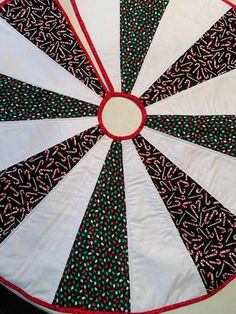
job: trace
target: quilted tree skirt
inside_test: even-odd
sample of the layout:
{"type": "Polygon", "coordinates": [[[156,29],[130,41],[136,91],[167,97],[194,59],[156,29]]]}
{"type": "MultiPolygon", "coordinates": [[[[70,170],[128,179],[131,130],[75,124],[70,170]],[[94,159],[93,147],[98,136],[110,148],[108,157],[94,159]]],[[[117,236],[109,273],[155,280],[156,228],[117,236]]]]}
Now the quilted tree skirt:
{"type": "Polygon", "coordinates": [[[213,0],[71,0],[73,8],[93,56],[89,55],[58,0],[5,0],[0,2],[0,149],[0,282],[31,302],[59,312],[87,314],[97,312],[145,312],[158,313],[202,300],[214,294],[228,284],[236,275],[236,240],[235,235],[236,215],[236,83],[236,7],[228,1],[213,0]]]}

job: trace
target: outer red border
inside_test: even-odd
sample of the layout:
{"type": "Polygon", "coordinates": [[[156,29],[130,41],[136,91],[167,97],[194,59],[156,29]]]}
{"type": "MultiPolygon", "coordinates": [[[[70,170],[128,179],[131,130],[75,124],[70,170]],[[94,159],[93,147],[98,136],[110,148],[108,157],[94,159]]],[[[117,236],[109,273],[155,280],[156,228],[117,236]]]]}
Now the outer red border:
{"type": "Polygon", "coordinates": [[[113,92],[114,90],[114,88],[106,71],[98,54],[95,47],[94,46],[90,36],[88,32],[80,14],[78,8],[76,1],[77,0],[70,0],[71,3],[75,12],[77,19],[82,30],[88,43],[97,63],[104,78],[110,91],[113,92]]]}
{"type": "Polygon", "coordinates": [[[235,4],[230,1],[226,0],[222,0],[222,1],[231,6],[235,9],[236,9],[236,4],[235,4]]]}
{"type": "MultiPolygon", "coordinates": [[[[23,297],[36,304],[44,307],[45,308],[64,313],[83,314],[126,314],[128,313],[116,312],[94,311],[75,308],[66,308],[58,307],[43,301],[31,296],[22,289],[13,284],[1,277],[0,278],[0,283],[1,283],[10,288],[14,290],[18,293],[23,297]]],[[[227,285],[235,278],[236,278],[236,274],[232,276],[229,279],[217,289],[210,293],[203,296],[186,301],[167,306],[157,309],[149,311],[143,312],[131,312],[127,314],[158,314],[163,312],[168,311],[192,304],[209,298],[214,295],[221,290],[227,285]]]]}
{"type": "MultiPolygon", "coordinates": [[[[236,5],[230,1],[228,0],[220,0],[226,3],[236,9],[236,5]]],[[[8,2],[12,0],[4,0],[1,4],[0,2],[0,6],[4,5],[8,2]]],[[[71,0],[71,2],[74,2],[74,0],[71,0]]]]}
{"type": "Polygon", "coordinates": [[[146,116],[147,116],[145,107],[139,98],[133,95],[124,93],[122,92],[111,92],[106,95],[103,99],[99,107],[98,116],[98,121],[105,134],[111,138],[118,141],[127,140],[128,140],[136,136],[140,133],[144,126],[146,122],[146,116]],[[126,136],[116,136],[112,134],[108,131],[103,123],[102,118],[102,112],[107,101],[113,97],[121,97],[126,98],[136,103],[139,108],[141,111],[142,115],[142,119],[140,125],[136,131],[126,136]]]}

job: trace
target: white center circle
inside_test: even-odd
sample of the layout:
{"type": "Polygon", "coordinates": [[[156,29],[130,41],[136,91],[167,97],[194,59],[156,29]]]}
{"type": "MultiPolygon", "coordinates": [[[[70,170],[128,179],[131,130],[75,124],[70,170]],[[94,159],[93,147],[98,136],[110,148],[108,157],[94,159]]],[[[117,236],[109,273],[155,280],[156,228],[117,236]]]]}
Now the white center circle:
{"type": "Polygon", "coordinates": [[[135,101],[132,100],[125,97],[111,97],[105,104],[102,111],[101,115],[102,123],[106,130],[112,135],[116,137],[124,137],[129,136],[137,131],[142,123],[143,117],[142,111],[135,101]]]}

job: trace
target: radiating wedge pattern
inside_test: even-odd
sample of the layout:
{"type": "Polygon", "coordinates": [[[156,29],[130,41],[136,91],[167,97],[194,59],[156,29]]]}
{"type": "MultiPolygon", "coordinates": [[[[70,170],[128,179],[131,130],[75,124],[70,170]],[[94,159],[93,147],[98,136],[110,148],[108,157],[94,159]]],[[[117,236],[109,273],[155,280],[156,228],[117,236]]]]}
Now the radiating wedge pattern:
{"type": "Polygon", "coordinates": [[[236,230],[236,217],[225,208],[205,190],[174,164],[140,135],[133,140],[140,156],[150,176],[169,212],[172,218],[174,223],[196,266],[208,292],[213,291],[218,288],[228,279],[236,273],[235,239],[234,238],[236,230]]]}
{"type": "Polygon", "coordinates": [[[41,119],[64,118],[88,116],[96,116],[98,112],[98,106],[59,94],[28,84],[1,74],[0,75],[0,121],[12,121],[34,119],[41,119]]]}
{"type": "Polygon", "coordinates": [[[169,116],[161,115],[152,116],[147,116],[147,126],[156,130],[203,146],[208,148],[213,149],[226,154],[236,157],[236,116],[225,115],[199,116],[191,116],[167,115],[169,116]]]}
{"type": "Polygon", "coordinates": [[[104,95],[104,90],[94,70],[80,44],[77,40],[66,19],[55,0],[11,0],[0,8],[0,16],[25,37],[68,71],[82,81],[86,85],[98,94],[102,96],[104,95]]]}
{"type": "Polygon", "coordinates": [[[96,143],[103,135],[99,125],[75,136],[24,161],[23,161],[0,172],[0,189],[1,193],[0,204],[0,242],[2,242],[35,207],[68,173],[80,160],[96,143]]]}
{"type": "Polygon", "coordinates": [[[214,25],[182,56],[171,66],[167,70],[140,98],[144,102],[146,106],[156,102],[189,88],[227,72],[236,68],[236,58],[235,47],[236,47],[235,34],[236,10],[231,9],[214,25]]]}
{"type": "Polygon", "coordinates": [[[113,142],[109,151],[84,217],[78,232],[63,275],[54,300],[54,304],[64,307],[77,307],[82,309],[102,311],[117,311],[126,312],[130,311],[130,295],[128,257],[125,198],[122,159],[122,147],[120,142],[113,142]]]}

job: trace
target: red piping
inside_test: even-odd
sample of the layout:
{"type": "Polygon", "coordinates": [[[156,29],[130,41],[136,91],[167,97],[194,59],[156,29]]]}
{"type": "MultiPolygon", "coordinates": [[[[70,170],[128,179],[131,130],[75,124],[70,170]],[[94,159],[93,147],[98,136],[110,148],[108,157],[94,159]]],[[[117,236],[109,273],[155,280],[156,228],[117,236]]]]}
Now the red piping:
{"type": "MultiPolygon", "coordinates": [[[[65,17],[67,22],[75,37],[77,41],[81,47],[85,55],[89,62],[92,66],[95,73],[101,84],[103,88],[106,93],[108,92],[108,90],[103,81],[95,66],[82,42],[79,37],[67,14],[66,12],[60,3],[59,0],[54,0],[54,1],[57,5],[65,17]]],[[[12,0],[6,0],[1,3],[0,2],[0,7],[5,5],[6,4],[12,0]]]]}
{"type": "MultiPolygon", "coordinates": [[[[64,313],[83,314],[128,314],[126,313],[120,312],[116,312],[94,311],[75,308],[65,308],[56,306],[43,301],[31,296],[22,289],[13,284],[1,277],[0,278],[0,283],[1,283],[10,288],[14,290],[18,293],[23,297],[32,302],[36,304],[52,310],[64,313]]],[[[130,314],[156,314],[175,309],[181,307],[189,305],[206,299],[214,295],[221,290],[227,285],[235,278],[236,278],[236,274],[232,276],[227,280],[227,281],[218,288],[210,293],[191,300],[186,301],[167,306],[157,309],[144,312],[130,312],[130,314]]]]}
{"type": "Polygon", "coordinates": [[[115,140],[120,141],[124,140],[128,140],[136,136],[140,133],[144,126],[146,122],[146,110],[143,104],[140,100],[140,99],[133,95],[124,93],[122,92],[112,92],[108,94],[103,99],[99,107],[98,116],[98,121],[102,129],[106,135],[115,140]],[[126,136],[116,136],[112,134],[108,131],[103,123],[102,118],[102,112],[107,101],[113,97],[122,97],[131,100],[136,103],[136,104],[139,108],[142,114],[142,119],[140,125],[136,131],[126,136]]]}
{"type": "Polygon", "coordinates": [[[76,3],[76,0],[70,0],[75,12],[77,19],[82,30],[88,43],[97,63],[104,78],[110,91],[114,91],[114,88],[105,69],[99,56],[94,45],[88,32],[85,25],[79,12],[78,7],[76,3]]]}
{"type": "Polygon", "coordinates": [[[5,0],[2,2],[0,2],[0,7],[8,3],[10,0],[5,0]]]}
{"type": "Polygon", "coordinates": [[[236,4],[235,4],[230,1],[226,0],[221,0],[224,2],[229,5],[235,9],[236,9],[236,4]]]}
{"type": "Polygon", "coordinates": [[[54,0],[57,5],[62,12],[66,19],[74,35],[78,42],[85,54],[85,55],[89,62],[92,66],[94,71],[102,86],[106,93],[108,90],[103,81],[101,77],[93,63],[93,62],[90,57],[87,51],[79,37],[67,14],[62,6],[59,1],[60,0],[54,0]]]}
{"type": "MultiPolygon", "coordinates": [[[[220,0],[226,3],[236,9],[236,4],[235,4],[228,0],[220,0]]],[[[2,2],[0,2],[0,6],[2,6],[6,4],[6,3],[12,1],[10,0],[5,0],[2,2]]],[[[75,1],[73,0],[72,0],[73,2],[75,1]]]]}

